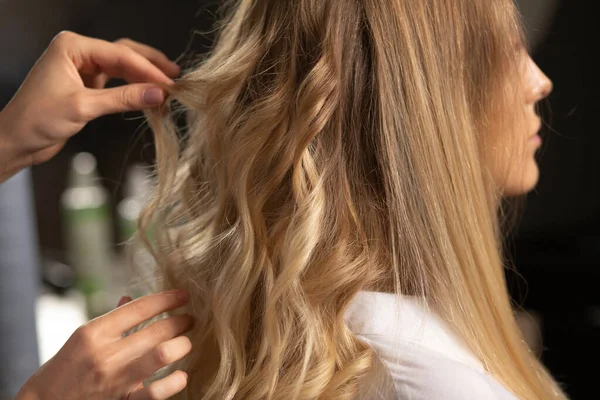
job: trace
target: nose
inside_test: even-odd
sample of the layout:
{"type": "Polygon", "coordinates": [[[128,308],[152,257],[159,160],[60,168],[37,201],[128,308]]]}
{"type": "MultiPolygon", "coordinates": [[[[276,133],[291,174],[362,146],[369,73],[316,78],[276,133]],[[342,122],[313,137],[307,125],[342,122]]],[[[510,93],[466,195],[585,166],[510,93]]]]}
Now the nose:
{"type": "Polygon", "coordinates": [[[553,88],[553,83],[541,70],[532,60],[531,63],[531,72],[532,76],[531,95],[531,102],[538,102],[547,97],[552,92],[553,88]]]}

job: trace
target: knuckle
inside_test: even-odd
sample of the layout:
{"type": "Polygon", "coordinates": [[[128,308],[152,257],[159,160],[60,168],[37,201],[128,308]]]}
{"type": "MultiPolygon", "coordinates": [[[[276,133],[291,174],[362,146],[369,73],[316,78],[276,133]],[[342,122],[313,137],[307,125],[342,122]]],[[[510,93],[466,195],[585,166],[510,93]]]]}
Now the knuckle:
{"type": "Polygon", "coordinates": [[[72,337],[78,347],[83,351],[89,350],[92,346],[94,339],[95,334],[92,327],[88,323],[78,328],[74,333],[72,337]]]}
{"type": "Polygon", "coordinates": [[[153,354],[155,364],[159,367],[163,367],[169,365],[173,360],[173,352],[169,345],[164,343],[155,348],[154,355],[153,354]]]}
{"type": "Polygon", "coordinates": [[[135,57],[137,54],[132,48],[123,43],[118,43],[117,45],[119,50],[118,50],[124,58],[128,58],[135,57]]]}
{"type": "Polygon", "coordinates": [[[137,54],[134,50],[127,46],[121,43],[115,43],[114,48],[115,64],[116,68],[123,68],[130,63],[132,58],[135,58],[137,54]]]}
{"type": "Polygon", "coordinates": [[[65,30],[60,32],[53,38],[52,44],[55,46],[62,47],[70,45],[76,39],[78,35],[70,31],[65,30]]]}
{"type": "Polygon", "coordinates": [[[84,95],[79,92],[71,97],[70,102],[70,107],[73,117],[78,121],[87,121],[90,117],[90,111],[89,107],[88,102],[84,95]]]}
{"type": "Polygon", "coordinates": [[[166,337],[167,331],[165,328],[165,324],[158,322],[157,322],[148,327],[148,332],[151,337],[158,340],[161,340],[166,337]]]}
{"type": "MultiPolygon", "coordinates": [[[[141,319],[143,318],[144,320],[148,318],[149,307],[148,306],[144,298],[140,300],[134,301],[130,303],[126,306],[131,309],[131,312],[136,318],[141,319]]],[[[125,95],[120,95],[123,96],[125,95]]]]}
{"type": "Polygon", "coordinates": [[[124,90],[120,92],[118,101],[124,106],[128,107],[130,106],[134,106],[135,104],[134,94],[132,90],[124,90]]]}
{"type": "Polygon", "coordinates": [[[79,341],[86,340],[90,333],[90,329],[88,324],[81,326],[75,330],[72,336],[75,340],[79,341]]]}
{"type": "Polygon", "coordinates": [[[132,43],[133,41],[129,38],[128,38],[124,37],[126,38],[121,38],[115,41],[116,44],[124,45],[126,46],[132,43]]]}

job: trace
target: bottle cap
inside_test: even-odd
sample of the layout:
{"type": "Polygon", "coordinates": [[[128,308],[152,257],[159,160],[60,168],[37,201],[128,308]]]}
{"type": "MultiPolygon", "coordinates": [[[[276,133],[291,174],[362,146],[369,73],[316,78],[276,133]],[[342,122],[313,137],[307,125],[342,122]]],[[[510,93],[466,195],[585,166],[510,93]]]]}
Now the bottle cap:
{"type": "Polygon", "coordinates": [[[98,179],[96,158],[92,154],[83,152],[76,155],[73,159],[71,163],[70,175],[69,179],[70,187],[87,187],[96,185],[96,180],[98,179]]]}

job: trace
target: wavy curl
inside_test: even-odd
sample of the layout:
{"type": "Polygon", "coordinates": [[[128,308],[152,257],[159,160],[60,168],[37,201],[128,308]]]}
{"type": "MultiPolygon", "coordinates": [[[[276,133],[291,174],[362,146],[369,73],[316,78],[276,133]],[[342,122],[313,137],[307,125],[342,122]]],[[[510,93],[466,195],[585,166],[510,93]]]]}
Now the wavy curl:
{"type": "Polygon", "coordinates": [[[182,366],[190,376],[184,399],[356,399],[360,384],[372,380],[376,362],[373,350],[355,336],[344,322],[344,312],[359,290],[378,290],[421,296],[450,324],[496,377],[523,399],[562,398],[558,388],[522,343],[511,310],[504,281],[497,224],[498,192],[492,188],[481,153],[482,134],[491,105],[489,94],[507,74],[510,43],[504,38],[517,24],[511,0],[486,1],[486,6],[453,0],[398,1],[388,0],[243,0],[233,2],[212,54],[177,82],[170,95],[188,115],[186,127],[178,128],[169,106],[147,115],[156,139],[158,188],[140,220],[140,233],[154,226],[155,237],[149,246],[157,261],[159,278],[164,288],[184,288],[191,292],[191,310],[198,321],[192,336],[194,350],[182,366]]]}

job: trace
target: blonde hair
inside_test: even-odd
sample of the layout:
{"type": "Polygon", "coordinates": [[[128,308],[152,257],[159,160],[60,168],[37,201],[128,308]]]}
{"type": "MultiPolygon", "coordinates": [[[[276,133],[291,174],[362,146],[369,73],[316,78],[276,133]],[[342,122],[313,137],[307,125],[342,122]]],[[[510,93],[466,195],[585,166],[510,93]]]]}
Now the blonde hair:
{"type": "Polygon", "coordinates": [[[498,96],[511,70],[512,38],[519,30],[519,20],[511,0],[464,1],[450,0],[242,0],[232,3],[212,54],[175,84],[171,96],[188,115],[188,125],[179,130],[169,106],[148,115],[157,142],[157,189],[141,220],[141,231],[154,226],[153,250],[164,288],[185,288],[191,292],[191,311],[198,321],[192,335],[194,349],[183,365],[191,378],[183,398],[222,399],[354,399],[362,381],[368,381],[374,365],[374,351],[351,332],[344,322],[344,312],[359,290],[374,290],[421,296],[469,346],[490,373],[521,399],[565,398],[560,389],[523,343],[513,315],[504,276],[498,215],[501,194],[492,181],[484,151],[498,96]]]}

